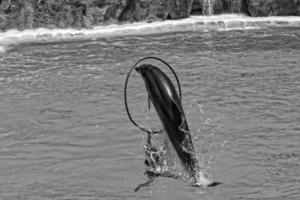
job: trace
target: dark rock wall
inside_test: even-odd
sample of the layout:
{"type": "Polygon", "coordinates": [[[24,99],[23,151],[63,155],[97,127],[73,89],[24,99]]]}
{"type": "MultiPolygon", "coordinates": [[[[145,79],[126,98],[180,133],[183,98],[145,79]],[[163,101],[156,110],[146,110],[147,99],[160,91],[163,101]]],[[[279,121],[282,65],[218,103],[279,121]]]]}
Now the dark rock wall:
{"type": "MultiPolygon", "coordinates": [[[[70,27],[75,28],[89,28],[93,26],[109,23],[118,23],[124,21],[148,21],[170,19],[176,19],[185,18],[192,14],[203,14],[203,2],[208,0],[0,0],[0,30],[5,30],[14,28],[21,29],[35,28],[39,27],[54,28],[66,28],[70,27]]],[[[228,13],[245,13],[251,16],[289,15],[300,15],[300,0],[211,0],[213,3],[213,14],[228,13]]]]}
{"type": "Polygon", "coordinates": [[[242,13],[249,14],[247,8],[247,4],[246,0],[215,0],[216,2],[214,8],[214,12],[218,14],[225,13],[242,13]]]}
{"type": "Polygon", "coordinates": [[[176,19],[185,18],[189,16],[192,5],[192,0],[130,0],[120,16],[118,17],[119,21],[137,21],[148,20],[150,21],[160,19],[176,19]]]}
{"type": "MultiPolygon", "coordinates": [[[[247,13],[247,9],[246,0],[210,0],[212,3],[213,9],[212,7],[213,13],[213,14],[232,13],[247,13]]],[[[204,14],[206,8],[203,8],[208,5],[207,1],[209,0],[194,0],[193,3],[192,10],[192,14],[204,14]]]]}
{"type": "Polygon", "coordinates": [[[251,16],[275,16],[296,15],[300,15],[300,0],[246,0],[248,8],[248,12],[249,12],[251,16]]]}
{"type": "Polygon", "coordinates": [[[109,1],[105,0],[0,0],[0,29],[5,29],[16,28],[20,29],[42,27],[50,28],[55,27],[63,28],[70,27],[79,28],[84,27],[88,27],[106,22],[117,20],[123,11],[129,1],[130,0],[113,0],[109,1]]]}
{"type": "Polygon", "coordinates": [[[15,28],[21,29],[41,27],[51,28],[54,27],[64,28],[69,27],[77,28],[88,27],[108,23],[116,23],[120,21],[135,21],[165,19],[173,19],[184,18],[189,16],[192,4],[192,0],[0,0],[0,30],[15,28]]]}
{"type": "MultiPolygon", "coordinates": [[[[230,13],[244,13],[253,17],[260,16],[275,16],[296,15],[300,16],[300,0],[210,0],[213,4],[213,14],[230,13]]],[[[203,10],[204,10],[203,6],[205,1],[210,1],[208,0],[194,0],[192,8],[192,14],[203,14],[203,10]]]]}

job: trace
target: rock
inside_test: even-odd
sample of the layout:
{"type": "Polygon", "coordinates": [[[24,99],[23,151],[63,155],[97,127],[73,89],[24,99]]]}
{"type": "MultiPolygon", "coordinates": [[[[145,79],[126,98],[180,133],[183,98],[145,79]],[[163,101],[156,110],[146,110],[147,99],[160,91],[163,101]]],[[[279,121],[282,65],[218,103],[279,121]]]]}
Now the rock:
{"type": "Polygon", "coordinates": [[[191,10],[192,0],[0,0],[0,30],[5,30],[14,28],[21,29],[35,28],[39,27],[52,28],[56,27],[61,28],[80,28],[84,27],[89,28],[96,25],[100,25],[108,23],[115,23],[118,21],[140,21],[145,20],[150,21],[162,19],[176,19],[188,17],[191,10]]]}
{"type": "Polygon", "coordinates": [[[192,7],[192,14],[207,14],[206,8],[209,3],[212,4],[213,14],[230,13],[244,13],[254,17],[259,16],[271,16],[294,15],[300,15],[300,0],[194,0],[192,7]]]}
{"type": "Polygon", "coordinates": [[[246,0],[247,4],[248,10],[251,16],[275,16],[294,15],[300,15],[300,0],[267,0],[269,1],[263,0],[246,0]]]}
{"type": "Polygon", "coordinates": [[[191,13],[189,14],[194,15],[202,15],[203,13],[203,7],[202,0],[193,0],[192,5],[191,13]]]}
{"type": "Polygon", "coordinates": [[[233,13],[248,13],[247,11],[247,7],[246,0],[195,0],[193,1],[192,10],[192,14],[214,14],[233,13]],[[209,11],[211,8],[211,13],[209,13],[209,11]]]}
{"type": "Polygon", "coordinates": [[[0,0],[0,30],[4,30],[16,28],[21,30],[41,27],[50,28],[90,28],[97,25],[101,25],[109,23],[117,23],[120,21],[145,21],[150,22],[160,20],[185,18],[192,14],[207,14],[236,13],[245,13],[252,16],[289,15],[300,15],[300,0],[0,0]]]}
{"type": "Polygon", "coordinates": [[[120,21],[124,21],[128,20],[133,21],[139,21],[147,19],[150,16],[160,19],[177,19],[184,18],[188,17],[191,11],[192,4],[192,0],[132,0],[134,1],[129,1],[129,3],[119,18],[120,21]]]}
{"type": "Polygon", "coordinates": [[[1,25],[0,29],[4,29],[1,27],[4,27],[8,29],[11,28],[16,28],[21,29],[28,28],[32,28],[34,11],[32,6],[33,0],[31,1],[20,1],[2,0],[0,6],[0,25],[1,25]],[[15,23],[10,23],[13,21],[15,23]]]}

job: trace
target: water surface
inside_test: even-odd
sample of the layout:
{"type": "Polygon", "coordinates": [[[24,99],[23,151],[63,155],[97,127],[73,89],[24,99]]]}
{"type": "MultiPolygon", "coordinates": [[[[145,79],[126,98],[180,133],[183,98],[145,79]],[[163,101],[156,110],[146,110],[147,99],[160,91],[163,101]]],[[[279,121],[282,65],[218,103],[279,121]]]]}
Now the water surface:
{"type": "MultiPolygon", "coordinates": [[[[194,32],[190,31],[155,35],[111,37],[90,41],[20,45],[0,57],[0,199],[177,199],[285,199],[296,200],[300,198],[300,67],[300,28],[265,28],[249,30],[194,32]],[[123,103],[123,89],[126,74],[134,63],[146,56],[157,56],[165,60],[173,66],[181,81],[183,94],[183,103],[187,117],[194,132],[194,140],[203,159],[203,167],[210,170],[213,180],[224,183],[213,188],[193,188],[183,181],[166,178],[159,178],[151,185],[136,193],[132,190],[139,184],[145,181],[143,144],[142,133],[129,122],[123,103]]],[[[145,109],[147,102],[144,84],[137,73],[130,78],[130,105],[135,118],[141,123],[145,123],[145,109]]]]}

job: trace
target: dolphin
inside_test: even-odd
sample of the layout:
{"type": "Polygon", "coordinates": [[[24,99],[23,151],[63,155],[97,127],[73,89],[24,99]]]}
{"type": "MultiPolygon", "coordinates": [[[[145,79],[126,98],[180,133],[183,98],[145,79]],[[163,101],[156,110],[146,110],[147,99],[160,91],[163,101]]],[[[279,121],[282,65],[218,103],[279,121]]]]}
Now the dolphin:
{"type": "Polygon", "coordinates": [[[191,179],[197,176],[198,164],[187,121],[181,103],[181,101],[178,95],[174,86],[169,78],[163,71],[156,67],[150,64],[143,64],[135,68],[137,72],[141,75],[145,83],[147,92],[152,103],[157,113],[165,131],[167,136],[166,138],[174,149],[179,159],[184,170],[191,179]]]}

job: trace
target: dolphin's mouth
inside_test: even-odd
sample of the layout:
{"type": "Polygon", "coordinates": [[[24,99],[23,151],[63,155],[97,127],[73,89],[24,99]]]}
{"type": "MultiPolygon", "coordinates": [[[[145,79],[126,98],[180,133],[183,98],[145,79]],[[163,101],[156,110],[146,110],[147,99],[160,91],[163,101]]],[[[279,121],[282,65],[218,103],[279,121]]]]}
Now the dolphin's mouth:
{"type": "Polygon", "coordinates": [[[140,67],[136,67],[135,70],[139,73],[141,73],[141,68],[140,67]]]}

